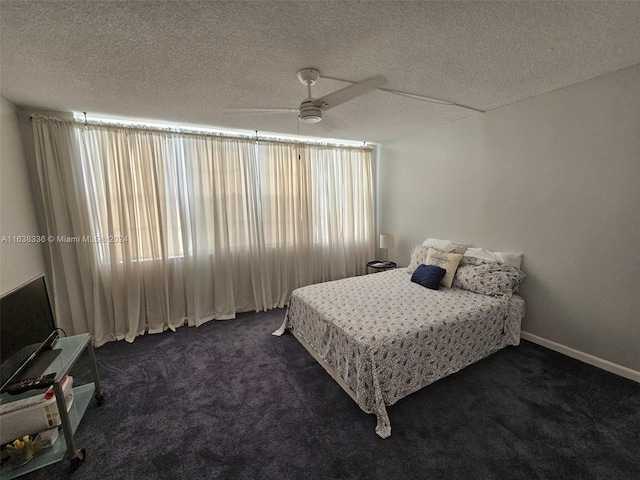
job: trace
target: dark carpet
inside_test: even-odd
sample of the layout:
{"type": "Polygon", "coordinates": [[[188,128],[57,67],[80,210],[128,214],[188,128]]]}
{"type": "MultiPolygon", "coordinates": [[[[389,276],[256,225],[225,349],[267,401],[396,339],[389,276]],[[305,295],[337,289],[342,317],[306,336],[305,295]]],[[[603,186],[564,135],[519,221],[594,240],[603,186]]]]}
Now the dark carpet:
{"type": "MultiPolygon", "coordinates": [[[[640,385],[525,341],[518,347],[509,347],[388,407],[393,435],[384,441],[375,434],[375,416],[365,414],[289,333],[280,338],[271,335],[283,319],[284,309],[261,313],[240,314],[235,320],[208,323],[200,327],[140,337],[132,344],[116,341],[95,350],[107,401],[99,408],[92,401],[76,435],[77,445],[87,449],[86,461],[73,475],[66,461],[22,477],[27,480],[68,478],[81,479],[542,479],[638,479],[640,472],[640,385]]],[[[77,385],[90,378],[86,360],[81,359],[73,372],[77,385]]]]}

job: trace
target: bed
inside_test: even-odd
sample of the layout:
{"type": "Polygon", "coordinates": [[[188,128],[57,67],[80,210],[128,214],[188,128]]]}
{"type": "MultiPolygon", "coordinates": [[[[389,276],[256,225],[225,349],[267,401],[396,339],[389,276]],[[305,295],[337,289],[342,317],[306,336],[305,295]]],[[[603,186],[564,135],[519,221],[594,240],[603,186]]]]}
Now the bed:
{"type": "Polygon", "coordinates": [[[293,334],[366,413],[374,414],[377,420],[376,433],[383,438],[391,436],[391,426],[386,407],[395,404],[398,400],[507,346],[519,344],[521,321],[524,315],[524,300],[517,295],[487,295],[456,287],[433,290],[412,281],[411,269],[402,268],[393,270],[302,287],[292,293],[283,324],[273,335],[281,335],[288,330],[293,334]]]}

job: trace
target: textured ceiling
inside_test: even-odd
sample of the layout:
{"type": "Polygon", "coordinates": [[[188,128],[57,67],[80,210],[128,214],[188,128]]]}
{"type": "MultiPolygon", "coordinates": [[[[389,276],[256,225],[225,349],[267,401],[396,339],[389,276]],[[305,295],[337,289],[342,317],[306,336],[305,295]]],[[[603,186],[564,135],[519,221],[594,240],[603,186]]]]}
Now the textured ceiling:
{"type": "MultiPolygon", "coordinates": [[[[297,107],[307,94],[295,75],[300,68],[315,67],[325,76],[357,81],[380,74],[387,80],[383,87],[451,101],[487,111],[616,70],[640,63],[640,2],[542,2],[397,2],[297,1],[261,2],[175,1],[0,1],[1,95],[13,103],[54,110],[75,111],[279,133],[297,134],[297,114],[233,115],[225,112],[226,107],[297,107]]],[[[387,141],[424,129],[479,113],[458,107],[439,105],[375,90],[324,113],[328,122],[300,125],[300,135],[379,142],[387,141]]],[[[322,78],[312,89],[316,98],[348,84],[322,78]]]]}

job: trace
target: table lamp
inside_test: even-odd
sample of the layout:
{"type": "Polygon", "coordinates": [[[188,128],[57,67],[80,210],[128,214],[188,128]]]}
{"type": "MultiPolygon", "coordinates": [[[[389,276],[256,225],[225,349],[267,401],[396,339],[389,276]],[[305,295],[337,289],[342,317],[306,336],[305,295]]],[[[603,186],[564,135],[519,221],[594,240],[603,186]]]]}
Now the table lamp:
{"type": "Polygon", "coordinates": [[[385,264],[388,260],[388,250],[394,247],[394,234],[382,233],[384,234],[380,234],[380,238],[379,243],[380,249],[385,250],[385,264]]]}

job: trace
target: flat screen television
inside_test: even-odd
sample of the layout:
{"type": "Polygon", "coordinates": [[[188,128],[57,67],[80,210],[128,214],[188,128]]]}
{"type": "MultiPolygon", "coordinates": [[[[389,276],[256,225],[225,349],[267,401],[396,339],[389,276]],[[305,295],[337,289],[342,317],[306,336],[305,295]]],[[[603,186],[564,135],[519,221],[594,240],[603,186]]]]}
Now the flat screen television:
{"type": "Polygon", "coordinates": [[[0,350],[1,364],[0,368],[1,386],[0,391],[4,391],[7,385],[21,376],[43,351],[50,350],[51,346],[58,336],[54,318],[49,299],[44,275],[40,275],[0,297],[0,350]]]}

